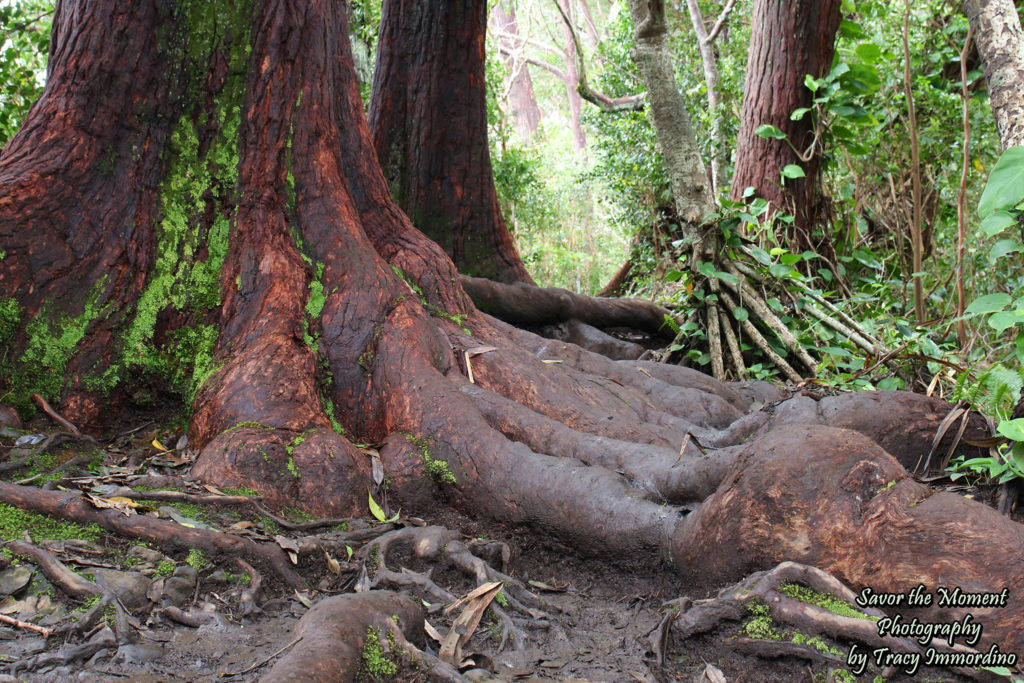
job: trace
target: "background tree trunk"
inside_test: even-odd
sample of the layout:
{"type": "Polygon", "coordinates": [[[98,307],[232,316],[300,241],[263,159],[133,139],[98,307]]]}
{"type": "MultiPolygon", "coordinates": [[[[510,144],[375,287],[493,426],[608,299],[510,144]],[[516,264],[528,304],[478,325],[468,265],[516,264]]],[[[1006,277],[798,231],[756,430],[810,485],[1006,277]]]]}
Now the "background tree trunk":
{"type": "Polygon", "coordinates": [[[527,142],[537,134],[542,114],[536,100],[531,77],[523,52],[524,43],[519,35],[514,6],[509,6],[508,11],[498,2],[492,7],[489,22],[493,32],[498,34],[497,39],[504,62],[509,71],[511,80],[508,92],[508,100],[511,106],[513,119],[520,141],[527,142]]]}
{"type": "Polygon", "coordinates": [[[684,238],[689,240],[701,251],[699,243],[705,238],[700,228],[717,209],[708,172],[701,159],[695,135],[681,95],[676,84],[671,58],[667,49],[665,8],[663,0],[630,0],[629,7],[636,32],[636,46],[632,54],[647,89],[650,105],[650,114],[665,160],[677,212],[683,223],[684,238]]]}
{"type": "Polygon", "coordinates": [[[815,248],[811,237],[816,218],[818,175],[820,159],[814,136],[813,116],[808,115],[795,122],[789,117],[796,109],[811,106],[812,94],[803,83],[807,74],[820,78],[830,70],[835,48],[835,38],[841,19],[841,0],[757,0],[753,11],[751,39],[745,83],[741,125],[737,142],[737,154],[731,192],[732,199],[740,200],[746,187],[754,187],[758,195],[769,201],[775,211],[791,214],[796,218],[789,236],[798,249],[815,248]],[[786,134],[787,140],[758,137],[755,133],[758,126],[771,124],[786,134]],[[781,170],[788,164],[798,164],[806,173],[806,178],[781,180],[781,170]]]}
{"type": "Polygon", "coordinates": [[[1014,3],[1010,0],[966,0],[965,8],[982,61],[988,87],[989,95],[1003,149],[1013,146],[1024,145],[1024,32],[1014,3]]]}
{"type": "MultiPolygon", "coordinates": [[[[580,80],[577,64],[577,59],[582,59],[584,55],[578,55],[574,30],[569,23],[563,22],[563,34],[565,46],[565,84],[570,113],[570,123],[577,152],[586,149],[586,136],[582,126],[581,118],[583,101],[578,90],[580,80]]],[[[575,0],[558,0],[567,19],[574,25],[576,15],[575,0]]]]}
{"type": "Polygon", "coordinates": [[[487,140],[484,79],[486,4],[483,0],[427,0],[388,0],[383,7],[377,63],[371,100],[370,123],[380,163],[396,202],[409,216],[415,226],[443,247],[463,274],[507,282],[533,282],[521,260],[498,206],[487,140]]]}

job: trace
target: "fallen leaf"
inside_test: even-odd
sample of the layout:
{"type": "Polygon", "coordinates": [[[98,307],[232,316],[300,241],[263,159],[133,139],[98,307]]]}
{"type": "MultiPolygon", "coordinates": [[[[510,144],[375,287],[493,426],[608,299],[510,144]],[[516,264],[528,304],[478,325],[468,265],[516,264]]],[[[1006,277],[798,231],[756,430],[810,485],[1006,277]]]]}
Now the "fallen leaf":
{"type": "Polygon", "coordinates": [[[447,608],[444,612],[449,613],[465,603],[465,609],[455,620],[440,646],[439,659],[455,666],[461,661],[462,655],[461,651],[463,647],[473,635],[485,611],[502,587],[501,582],[490,582],[482,585],[463,598],[447,608]]]}
{"type": "Polygon", "coordinates": [[[119,511],[126,516],[135,514],[134,506],[135,507],[134,501],[125,498],[115,499],[105,499],[89,494],[85,494],[85,498],[95,507],[101,509],[114,509],[119,511]],[[129,505],[121,501],[126,501],[132,505],[129,505]]]}
{"type": "Polygon", "coordinates": [[[294,593],[297,599],[307,608],[312,608],[313,604],[312,600],[306,595],[304,593],[300,593],[297,589],[294,593]]]}
{"type": "Polygon", "coordinates": [[[238,530],[250,529],[255,528],[256,525],[250,521],[243,521],[232,524],[228,527],[229,529],[238,530]]]}
{"type": "Polygon", "coordinates": [[[429,622],[425,620],[424,623],[424,630],[427,635],[432,639],[439,643],[443,642],[442,641],[442,637],[440,633],[429,622]]]}
{"type": "Polygon", "coordinates": [[[372,586],[365,567],[365,564],[362,568],[360,577],[354,587],[354,592],[359,593],[369,591],[372,586]]]}
{"type": "Polygon", "coordinates": [[[292,539],[277,534],[274,539],[281,548],[285,550],[290,559],[293,564],[297,564],[299,548],[296,542],[292,539]]]}
{"type": "Polygon", "coordinates": [[[370,492],[368,490],[368,503],[370,512],[379,522],[385,522],[386,516],[383,510],[375,500],[370,492]]]}
{"type": "Polygon", "coordinates": [[[151,445],[159,451],[163,452],[167,452],[171,449],[166,448],[160,441],[154,438],[151,445]]]}
{"type": "Polygon", "coordinates": [[[325,549],[321,548],[324,554],[328,569],[332,573],[337,576],[341,575],[340,563],[329,554],[325,549]]]}
{"type": "Polygon", "coordinates": [[[704,675],[710,683],[727,683],[727,680],[723,672],[718,668],[711,664],[706,664],[704,675]]]}
{"type": "Polygon", "coordinates": [[[366,449],[362,451],[371,457],[372,479],[377,486],[381,485],[384,479],[385,474],[383,465],[377,450],[373,449],[366,449]]]}

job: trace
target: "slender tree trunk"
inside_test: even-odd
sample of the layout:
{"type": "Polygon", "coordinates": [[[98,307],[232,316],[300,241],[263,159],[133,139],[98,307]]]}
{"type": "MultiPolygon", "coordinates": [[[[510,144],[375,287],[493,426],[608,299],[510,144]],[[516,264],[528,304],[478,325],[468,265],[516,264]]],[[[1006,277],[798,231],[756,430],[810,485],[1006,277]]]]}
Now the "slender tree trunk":
{"type": "MultiPolygon", "coordinates": [[[[582,57],[578,52],[573,30],[568,23],[563,22],[563,33],[565,45],[565,77],[564,81],[570,112],[570,122],[574,143],[578,152],[584,150],[586,146],[586,139],[581,120],[583,101],[578,90],[578,85],[580,81],[577,64],[577,59],[582,57]]],[[[575,24],[575,0],[559,0],[568,22],[575,24]]]]}
{"type": "Polygon", "coordinates": [[[719,90],[719,76],[716,52],[714,46],[715,41],[733,8],[734,0],[728,1],[710,34],[705,26],[704,18],[697,0],[686,0],[693,27],[698,40],[707,94],[708,105],[711,121],[711,136],[713,147],[709,163],[714,193],[716,197],[725,183],[725,159],[727,155],[725,130],[722,124],[721,101],[719,90]]]}
{"type": "Polygon", "coordinates": [[[666,43],[665,9],[663,0],[630,0],[629,6],[636,31],[636,44],[633,55],[648,91],[650,114],[663,152],[678,215],[684,223],[684,238],[692,243],[700,255],[706,250],[701,245],[707,237],[700,228],[717,210],[707,170],[701,159],[695,135],[681,95],[676,84],[671,60],[666,43]]]}
{"type": "Polygon", "coordinates": [[[1011,0],[966,0],[965,10],[978,46],[988,86],[989,95],[1003,148],[1024,145],[1024,34],[1016,7],[1011,0]]]}
{"type": "Polygon", "coordinates": [[[409,216],[415,226],[444,248],[462,273],[507,282],[533,282],[520,259],[499,208],[493,180],[487,137],[484,85],[486,6],[485,0],[388,0],[384,5],[370,113],[370,123],[379,159],[396,202],[409,216]]]}
{"type": "Polygon", "coordinates": [[[737,154],[731,193],[732,199],[740,200],[746,187],[754,187],[758,195],[768,200],[774,209],[796,217],[789,236],[797,248],[815,248],[811,237],[816,218],[818,172],[820,167],[820,153],[814,135],[814,118],[808,115],[795,122],[789,117],[796,109],[811,106],[812,94],[803,83],[806,75],[820,77],[831,69],[836,34],[840,21],[841,0],[757,0],[753,9],[752,32],[745,83],[742,119],[737,144],[737,154]],[[786,134],[787,140],[760,137],[754,132],[764,124],[773,125],[786,134]],[[807,177],[782,181],[781,170],[789,164],[800,165],[807,177]]]}
{"type": "Polygon", "coordinates": [[[508,98],[517,132],[521,141],[527,142],[537,134],[542,114],[536,100],[531,77],[523,52],[524,41],[520,38],[514,7],[509,7],[507,14],[502,4],[496,4],[491,8],[490,21],[492,32],[497,33],[499,47],[510,74],[510,82],[508,90],[508,98]]]}

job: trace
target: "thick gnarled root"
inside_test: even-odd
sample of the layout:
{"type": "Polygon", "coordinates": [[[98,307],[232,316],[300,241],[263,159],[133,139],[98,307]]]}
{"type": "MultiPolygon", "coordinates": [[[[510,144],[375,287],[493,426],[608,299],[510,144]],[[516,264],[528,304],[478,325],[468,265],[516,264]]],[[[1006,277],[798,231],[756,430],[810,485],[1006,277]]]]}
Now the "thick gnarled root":
{"type": "MultiPolygon", "coordinates": [[[[925,662],[926,649],[970,655],[979,652],[960,643],[948,644],[943,638],[933,638],[929,641],[889,636],[884,626],[887,614],[873,607],[856,607],[857,595],[831,574],[811,566],[784,561],[771,570],[757,572],[723,590],[714,598],[695,601],[684,598],[665,604],[669,609],[659,625],[651,634],[651,646],[660,667],[675,647],[691,637],[714,630],[731,622],[745,622],[738,637],[729,641],[734,649],[765,658],[792,657],[839,667],[855,666],[857,660],[849,653],[859,650],[866,656],[879,649],[911,656],[900,660],[902,670],[908,671],[912,661],[925,662]],[[852,648],[841,649],[826,642],[823,636],[838,644],[853,644],[852,648]]],[[[956,673],[977,680],[990,680],[990,674],[974,669],[954,667],[956,673]]],[[[891,676],[897,673],[896,667],[882,667],[882,675],[891,676]]],[[[873,658],[869,656],[863,662],[865,668],[873,658]]],[[[863,668],[855,674],[866,673],[863,668]]]]}

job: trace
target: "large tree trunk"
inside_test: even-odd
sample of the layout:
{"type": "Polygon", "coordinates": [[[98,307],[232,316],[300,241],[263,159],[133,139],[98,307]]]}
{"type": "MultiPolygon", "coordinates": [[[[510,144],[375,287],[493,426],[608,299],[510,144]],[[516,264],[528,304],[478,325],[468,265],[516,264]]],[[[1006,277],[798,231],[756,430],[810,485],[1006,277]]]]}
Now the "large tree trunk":
{"type": "MultiPolygon", "coordinates": [[[[476,311],[468,302],[452,262],[393,205],[362,110],[341,5],[327,1],[180,4],[163,14],[154,0],[123,14],[114,0],[59,6],[53,79],[0,164],[0,230],[12,247],[3,262],[4,280],[24,314],[5,357],[17,373],[37,364],[30,338],[47,322],[46,306],[64,300],[63,317],[91,316],[70,341],[72,363],[49,371],[68,380],[63,409],[78,420],[103,398],[87,370],[112,378],[138,358],[129,332],[152,319],[166,339],[186,338],[204,310],[220,331],[212,360],[198,376],[190,436],[202,452],[192,474],[217,485],[253,487],[274,505],[297,504],[318,513],[362,512],[372,480],[369,461],[348,439],[378,444],[393,495],[414,508],[433,505],[437,495],[470,514],[548,533],[585,553],[637,562],[669,561],[680,571],[709,578],[720,559],[732,573],[768,556],[814,561],[859,585],[902,591],[908,576],[992,593],[1024,578],[1024,536],[1019,525],[993,519],[978,502],[958,501],[953,517],[981,522],[956,524],[939,495],[914,507],[928,493],[901,468],[923,456],[950,406],[913,394],[883,392],[815,401],[801,396],[775,406],[782,393],[759,383],[728,386],[689,369],[635,361],[618,363],[505,325],[476,311]],[[427,466],[442,461],[456,482],[431,481],[427,466]],[[106,365],[85,365],[75,359],[97,349],[100,335],[106,365]],[[128,272],[141,281],[115,289],[128,272]],[[141,56],[128,62],[117,58],[128,48],[141,56]],[[93,280],[98,294],[76,292],[93,280]],[[129,222],[104,223],[116,211],[129,222]],[[197,297],[212,281],[214,297],[197,297]],[[714,492],[694,516],[687,512],[714,492]],[[108,279],[93,274],[106,263],[108,279]]],[[[1013,601],[1010,609],[977,615],[989,640],[1020,648],[1024,614],[1013,601]]],[[[141,359],[164,358],[144,335],[141,359]]]]}
{"type": "Polygon", "coordinates": [[[769,201],[774,210],[794,216],[795,221],[789,231],[789,238],[798,249],[815,248],[812,234],[816,218],[817,194],[820,151],[814,147],[814,125],[812,116],[806,115],[795,122],[790,116],[796,109],[811,106],[812,93],[804,84],[805,75],[820,77],[831,69],[835,46],[835,38],[841,19],[841,0],[757,0],[753,9],[752,32],[745,82],[741,125],[737,142],[737,154],[731,192],[732,199],[741,200],[745,188],[754,187],[758,195],[769,201]],[[754,132],[764,124],[773,125],[786,134],[787,140],[760,137],[754,132]],[[781,171],[789,164],[799,165],[804,171],[806,178],[782,180],[781,171]]]}
{"type": "MultiPolygon", "coordinates": [[[[9,328],[20,323],[26,333],[0,341],[10,346],[0,357],[0,375],[6,376],[12,398],[21,410],[30,409],[29,395],[36,391],[52,402],[63,397],[65,408],[79,419],[91,419],[99,410],[93,386],[114,384],[108,372],[121,358],[120,334],[129,321],[125,313],[139,299],[154,259],[161,209],[161,179],[168,173],[162,152],[170,140],[182,92],[167,81],[168,74],[181,75],[185,64],[159,52],[156,28],[169,19],[169,13],[153,3],[132,11],[90,3],[62,4],[53,24],[48,86],[19,131],[0,154],[0,244],[6,258],[0,259],[0,294],[8,304],[9,328]],[[117,67],[121,54],[133,54],[135,71],[117,67]]],[[[151,334],[155,316],[134,325],[151,334]]],[[[173,39],[182,39],[179,29],[166,29],[173,39]]]]}
{"type": "Polygon", "coordinates": [[[965,5],[966,13],[973,30],[973,35],[978,47],[986,77],[991,102],[1003,149],[1013,146],[1024,145],[1024,34],[1016,7],[1011,0],[966,0],[965,5]]]}
{"type": "Polygon", "coordinates": [[[522,263],[499,208],[489,154],[484,93],[486,8],[485,0],[387,0],[383,9],[377,63],[371,100],[370,122],[379,159],[396,202],[408,215],[416,227],[444,248],[463,274],[507,282],[533,282],[522,263]]]}

